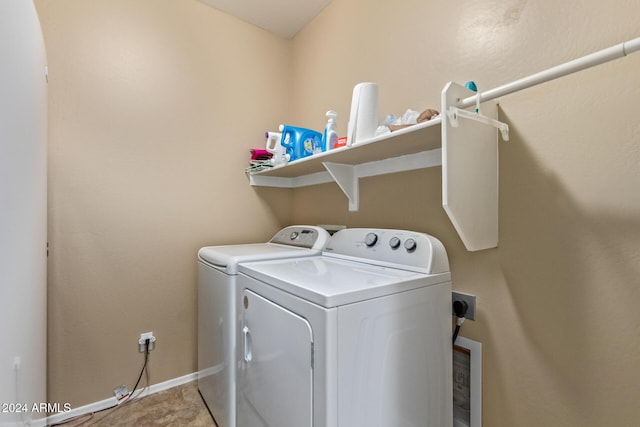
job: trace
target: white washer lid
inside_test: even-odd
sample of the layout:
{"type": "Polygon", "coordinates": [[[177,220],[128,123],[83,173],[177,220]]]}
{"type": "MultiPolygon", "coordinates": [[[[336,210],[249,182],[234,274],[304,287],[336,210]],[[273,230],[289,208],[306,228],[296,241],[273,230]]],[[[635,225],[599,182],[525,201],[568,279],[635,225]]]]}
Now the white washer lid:
{"type": "Polygon", "coordinates": [[[199,250],[198,255],[199,260],[205,263],[222,269],[228,274],[237,274],[239,262],[257,261],[274,259],[279,258],[288,258],[310,256],[319,254],[320,250],[284,245],[269,243],[256,243],[252,244],[228,245],[204,247],[199,250]]]}
{"type": "Polygon", "coordinates": [[[228,274],[237,274],[237,265],[242,262],[309,256],[320,254],[329,240],[330,236],[326,230],[319,226],[299,225],[293,225],[281,229],[268,243],[259,243],[228,245],[210,246],[201,248],[198,253],[198,259],[202,262],[223,270],[228,274]]]}
{"type": "Polygon", "coordinates": [[[429,274],[357,262],[326,256],[313,256],[311,257],[243,263],[239,268],[240,272],[275,287],[327,308],[338,306],[445,282],[450,280],[450,273],[429,274]]]}

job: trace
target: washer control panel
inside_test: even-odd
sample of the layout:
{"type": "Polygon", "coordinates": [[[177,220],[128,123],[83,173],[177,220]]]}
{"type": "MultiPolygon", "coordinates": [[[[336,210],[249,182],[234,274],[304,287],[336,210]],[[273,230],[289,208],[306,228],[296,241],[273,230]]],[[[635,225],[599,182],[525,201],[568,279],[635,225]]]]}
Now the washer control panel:
{"type": "Polygon", "coordinates": [[[327,231],[321,227],[313,226],[290,226],[283,229],[274,236],[270,241],[271,243],[317,249],[322,250],[326,245],[330,237],[327,231]]]}

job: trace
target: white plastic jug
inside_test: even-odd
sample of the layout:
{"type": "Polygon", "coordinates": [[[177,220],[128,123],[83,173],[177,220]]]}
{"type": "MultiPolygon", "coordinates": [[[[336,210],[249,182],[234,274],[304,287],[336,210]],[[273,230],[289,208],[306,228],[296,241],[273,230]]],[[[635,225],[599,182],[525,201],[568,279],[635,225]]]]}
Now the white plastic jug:
{"type": "Polygon", "coordinates": [[[286,151],[285,147],[282,146],[281,141],[282,137],[282,133],[274,132],[265,132],[266,142],[266,150],[274,155],[272,157],[269,161],[271,165],[276,166],[282,164],[286,164],[290,159],[290,155],[286,151]]]}

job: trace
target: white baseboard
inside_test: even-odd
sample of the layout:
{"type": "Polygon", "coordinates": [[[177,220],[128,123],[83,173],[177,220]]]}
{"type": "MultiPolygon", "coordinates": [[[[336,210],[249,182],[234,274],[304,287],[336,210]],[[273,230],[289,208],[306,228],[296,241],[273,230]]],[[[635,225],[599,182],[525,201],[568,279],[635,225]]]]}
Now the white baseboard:
{"type": "MultiPolygon", "coordinates": [[[[56,414],[42,419],[32,421],[29,425],[36,427],[44,427],[53,424],[60,423],[75,417],[106,409],[116,405],[117,401],[115,397],[106,399],[69,410],[71,411],[56,414]]],[[[184,376],[172,379],[156,384],[150,386],[144,389],[140,394],[133,397],[134,400],[143,397],[175,387],[193,381],[197,380],[197,373],[193,373],[184,376]]]]}

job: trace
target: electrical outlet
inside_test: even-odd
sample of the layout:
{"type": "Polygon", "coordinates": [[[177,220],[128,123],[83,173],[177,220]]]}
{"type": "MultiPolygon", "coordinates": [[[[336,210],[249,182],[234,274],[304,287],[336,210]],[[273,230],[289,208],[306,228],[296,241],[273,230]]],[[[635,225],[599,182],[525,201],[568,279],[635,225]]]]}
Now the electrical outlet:
{"type": "Polygon", "coordinates": [[[138,341],[139,348],[139,352],[144,352],[147,350],[146,347],[146,341],[149,340],[149,346],[148,351],[152,351],[155,347],[155,344],[156,338],[153,334],[153,332],[145,332],[147,333],[142,333],[140,334],[140,338],[138,341]]]}
{"type": "Polygon", "coordinates": [[[452,315],[455,315],[455,312],[453,310],[453,304],[457,301],[465,301],[468,307],[467,311],[465,315],[465,319],[471,320],[475,321],[476,315],[476,297],[475,295],[458,292],[452,291],[452,315]]]}

